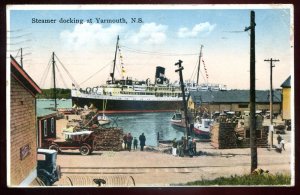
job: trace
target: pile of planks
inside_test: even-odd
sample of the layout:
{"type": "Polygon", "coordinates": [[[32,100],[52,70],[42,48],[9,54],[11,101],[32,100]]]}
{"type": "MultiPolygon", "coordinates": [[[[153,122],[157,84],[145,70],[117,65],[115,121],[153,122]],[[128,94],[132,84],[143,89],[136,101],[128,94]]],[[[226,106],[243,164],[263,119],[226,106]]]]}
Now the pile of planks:
{"type": "Polygon", "coordinates": [[[120,151],[122,150],[123,136],[123,129],[119,128],[96,128],[98,129],[93,129],[95,137],[94,136],[93,144],[94,150],[109,151],[120,151]]]}
{"type": "MultiPolygon", "coordinates": [[[[263,118],[262,116],[257,114],[256,117],[256,138],[257,147],[261,147],[263,148],[268,147],[268,126],[263,126],[263,118]]],[[[244,120],[244,125],[237,128],[236,127],[236,131],[238,138],[238,143],[237,141],[238,147],[245,148],[251,147],[250,146],[250,117],[246,117],[244,120]]]]}
{"type": "Polygon", "coordinates": [[[211,128],[211,145],[216,148],[221,149],[227,149],[236,148],[237,146],[237,139],[236,135],[235,128],[237,125],[237,123],[227,122],[222,122],[218,123],[214,123],[212,127],[211,128]]]}
{"type": "MultiPolygon", "coordinates": [[[[243,127],[236,128],[236,132],[238,137],[238,141],[237,143],[239,148],[249,148],[250,146],[250,129],[246,127],[242,126],[243,127]]],[[[260,128],[256,130],[256,134],[257,138],[256,141],[257,147],[263,148],[267,148],[268,146],[268,133],[269,127],[267,126],[261,126],[260,128]]]]}

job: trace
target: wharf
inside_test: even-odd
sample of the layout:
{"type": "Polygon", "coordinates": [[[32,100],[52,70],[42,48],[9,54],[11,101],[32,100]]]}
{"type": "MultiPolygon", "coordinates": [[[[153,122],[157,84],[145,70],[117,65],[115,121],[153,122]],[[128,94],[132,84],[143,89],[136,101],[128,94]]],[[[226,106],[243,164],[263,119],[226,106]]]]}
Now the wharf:
{"type": "MultiPolygon", "coordinates": [[[[188,157],[176,157],[166,153],[151,151],[142,151],[138,150],[114,152],[112,151],[94,151],[91,155],[83,156],[77,151],[67,151],[57,156],[57,164],[61,166],[62,174],[62,179],[53,185],[60,186],[64,185],[63,181],[68,177],[82,177],[82,186],[95,186],[86,182],[85,178],[96,177],[94,178],[109,177],[127,177],[129,176],[133,178],[136,186],[171,186],[197,180],[208,179],[213,179],[219,177],[229,177],[233,175],[249,174],[251,161],[250,148],[238,149],[215,149],[207,142],[197,142],[197,151],[201,151],[204,155],[196,156],[192,158],[188,157]]],[[[286,150],[281,153],[265,148],[258,148],[258,168],[265,170],[269,170],[271,174],[280,173],[285,173],[290,174],[292,166],[291,155],[291,131],[287,131],[286,134],[282,135],[286,142],[285,146],[286,150]]],[[[63,119],[57,121],[57,125],[62,127],[67,121],[63,119]]],[[[274,143],[277,143],[276,136],[274,136],[274,143]]]]}

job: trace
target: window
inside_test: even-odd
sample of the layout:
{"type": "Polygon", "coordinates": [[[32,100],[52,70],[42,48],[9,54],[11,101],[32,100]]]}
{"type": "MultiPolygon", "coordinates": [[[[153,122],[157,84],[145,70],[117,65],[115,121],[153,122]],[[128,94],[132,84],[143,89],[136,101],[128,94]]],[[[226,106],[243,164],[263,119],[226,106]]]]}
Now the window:
{"type": "Polygon", "coordinates": [[[54,133],[54,118],[51,118],[51,133],[54,133]]]}
{"type": "Polygon", "coordinates": [[[239,103],[238,108],[248,108],[248,104],[240,104],[239,103]]]}
{"type": "Polygon", "coordinates": [[[47,137],[47,120],[44,120],[44,136],[47,137]]]}

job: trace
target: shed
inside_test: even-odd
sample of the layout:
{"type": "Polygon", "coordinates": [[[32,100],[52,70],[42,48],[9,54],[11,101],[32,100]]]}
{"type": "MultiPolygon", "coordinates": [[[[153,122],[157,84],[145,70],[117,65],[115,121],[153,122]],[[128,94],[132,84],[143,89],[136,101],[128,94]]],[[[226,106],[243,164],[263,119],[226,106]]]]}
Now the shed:
{"type": "Polygon", "coordinates": [[[282,83],[281,88],[282,86],[282,119],[286,121],[291,120],[291,76],[290,76],[282,83]]]}
{"type": "Polygon", "coordinates": [[[37,175],[37,155],[36,157],[37,146],[36,105],[36,94],[43,92],[34,81],[18,63],[11,55],[10,58],[10,67],[11,71],[10,76],[10,100],[7,101],[10,106],[10,116],[9,120],[8,133],[10,137],[7,144],[10,144],[10,149],[8,158],[10,158],[10,170],[8,170],[10,177],[8,181],[8,186],[29,186],[31,182],[33,182],[37,175]]]}

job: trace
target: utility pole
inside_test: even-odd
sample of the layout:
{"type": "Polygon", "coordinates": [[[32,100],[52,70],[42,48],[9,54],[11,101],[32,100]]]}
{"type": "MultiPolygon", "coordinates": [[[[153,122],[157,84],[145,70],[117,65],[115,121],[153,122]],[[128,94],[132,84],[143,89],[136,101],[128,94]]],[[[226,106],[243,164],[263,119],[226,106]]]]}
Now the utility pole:
{"type": "Polygon", "coordinates": [[[270,145],[272,149],[273,146],[273,86],[272,84],[273,67],[275,67],[275,65],[273,65],[273,62],[277,62],[280,60],[276,59],[272,59],[273,58],[269,59],[266,59],[263,61],[270,62],[270,126],[271,132],[270,130],[271,138],[271,143],[270,145]]]}
{"type": "Polygon", "coordinates": [[[257,153],[256,132],[256,110],[255,106],[256,102],[255,81],[255,24],[255,12],[251,10],[250,22],[250,26],[245,28],[245,32],[246,31],[250,30],[250,138],[251,158],[251,174],[257,167],[257,153]]]}
{"type": "Polygon", "coordinates": [[[185,135],[187,139],[190,134],[189,128],[188,123],[189,125],[189,120],[187,114],[187,106],[185,96],[184,84],[183,79],[182,70],[185,68],[181,65],[182,63],[182,61],[180,60],[174,65],[177,66],[178,64],[178,69],[174,71],[176,72],[179,72],[179,74],[181,86],[182,95],[183,99],[183,103],[185,119],[186,130],[185,135]]]}
{"type": "Polygon", "coordinates": [[[198,65],[197,78],[197,85],[198,87],[199,78],[200,66],[202,54],[202,50],[203,46],[202,44],[200,48],[199,61],[198,65]]]}
{"type": "Polygon", "coordinates": [[[20,50],[21,55],[20,58],[21,67],[23,68],[23,56],[22,47],[20,50]]]}
{"type": "Polygon", "coordinates": [[[54,57],[55,55],[53,51],[52,58],[52,65],[53,75],[54,89],[53,88],[54,92],[54,104],[55,112],[57,110],[57,106],[56,95],[56,83],[55,79],[56,81],[55,74],[55,61],[54,57]]]}

